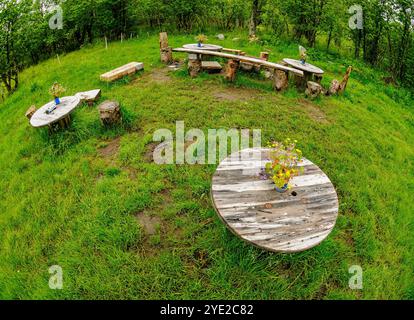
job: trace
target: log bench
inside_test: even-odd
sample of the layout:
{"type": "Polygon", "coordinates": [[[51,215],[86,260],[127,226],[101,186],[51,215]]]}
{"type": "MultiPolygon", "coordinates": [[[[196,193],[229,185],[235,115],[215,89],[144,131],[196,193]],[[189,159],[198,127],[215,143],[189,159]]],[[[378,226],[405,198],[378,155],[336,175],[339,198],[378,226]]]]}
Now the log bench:
{"type": "Polygon", "coordinates": [[[139,71],[143,69],[144,69],[144,64],[140,62],[132,62],[113,70],[101,75],[100,77],[101,81],[110,82],[120,79],[126,76],[134,74],[139,71]]]}
{"type": "Polygon", "coordinates": [[[188,66],[190,77],[196,77],[202,69],[202,62],[201,57],[206,55],[211,56],[228,59],[226,74],[226,79],[232,82],[235,80],[237,71],[241,62],[246,62],[265,67],[274,71],[274,87],[276,91],[280,91],[286,89],[288,86],[289,72],[296,76],[303,77],[304,75],[303,71],[271,62],[258,58],[254,58],[241,55],[237,55],[220,52],[209,51],[205,50],[199,50],[180,48],[176,48],[172,51],[177,52],[187,53],[189,59],[188,66]]]}

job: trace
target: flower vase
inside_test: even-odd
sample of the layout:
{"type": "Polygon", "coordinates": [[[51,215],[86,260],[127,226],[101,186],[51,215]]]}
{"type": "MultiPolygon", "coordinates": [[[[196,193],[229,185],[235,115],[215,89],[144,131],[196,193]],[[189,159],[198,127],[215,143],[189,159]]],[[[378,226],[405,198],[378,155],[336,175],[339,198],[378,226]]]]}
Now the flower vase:
{"type": "Polygon", "coordinates": [[[60,98],[59,97],[55,97],[55,104],[58,105],[61,103],[60,98]]]}
{"type": "Polygon", "coordinates": [[[275,188],[277,192],[281,193],[285,193],[287,190],[288,192],[289,186],[290,185],[286,184],[281,188],[279,188],[279,187],[275,185],[275,188]]]}

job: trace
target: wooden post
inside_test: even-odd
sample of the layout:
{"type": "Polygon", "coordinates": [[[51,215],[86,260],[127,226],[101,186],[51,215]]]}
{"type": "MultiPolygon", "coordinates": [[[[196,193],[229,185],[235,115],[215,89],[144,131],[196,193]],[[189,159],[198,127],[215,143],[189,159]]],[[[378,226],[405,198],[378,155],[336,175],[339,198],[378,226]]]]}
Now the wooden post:
{"type": "Polygon", "coordinates": [[[345,90],[347,86],[348,80],[349,82],[350,75],[352,71],[352,66],[348,67],[347,71],[341,83],[337,80],[336,79],[332,81],[330,88],[328,92],[328,95],[340,94],[344,93],[345,90]]]}
{"type": "Polygon", "coordinates": [[[26,112],[25,116],[30,120],[34,114],[37,110],[35,106],[33,104],[26,112]]]}
{"type": "Polygon", "coordinates": [[[172,55],[172,48],[168,46],[168,35],[166,32],[162,32],[161,34],[160,32],[160,48],[161,62],[165,64],[169,64],[172,63],[173,60],[172,55]]]}
{"type": "Polygon", "coordinates": [[[266,61],[270,60],[269,59],[269,53],[267,52],[261,52],[260,55],[260,59],[266,61]]]}
{"type": "Polygon", "coordinates": [[[202,69],[202,62],[198,54],[189,54],[188,59],[189,59],[188,64],[188,69],[189,75],[193,78],[197,77],[200,72],[202,69]]]}
{"type": "Polygon", "coordinates": [[[281,91],[285,90],[288,86],[288,72],[282,70],[278,70],[276,69],[274,73],[274,89],[277,91],[281,91]]]}
{"type": "Polygon", "coordinates": [[[239,67],[239,61],[230,59],[228,62],[226,72],[226,80],[233,82],[235,81],[237,71],[239,67]]]}
{"type": "Polygon", "coordinates": [[[352,70],[352,66],[349,66],[345,75],[340,85],[338,92],[340,94],[344,93],[345,90],[347,86],[347,84],[349,80],[352,70]]]}

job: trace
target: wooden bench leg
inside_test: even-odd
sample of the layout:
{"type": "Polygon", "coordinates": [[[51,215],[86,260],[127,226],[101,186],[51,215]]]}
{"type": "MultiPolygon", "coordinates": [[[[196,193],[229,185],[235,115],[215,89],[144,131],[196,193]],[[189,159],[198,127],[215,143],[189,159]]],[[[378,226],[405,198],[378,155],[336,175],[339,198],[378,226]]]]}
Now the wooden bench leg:
{"type": "Polygon", "coordinates": [[[288,86],[288,72],[281,70],[275,70],[274,75],[274,88],[276,91],[280,91],[285,90],[288,86]]]}
{"type": "Polygon", "coordinates": [[[228,62],[226,70],[226,80],[231,81],[229,82],[234,82],[236,78],[237,71],[239,67],[239,61],[230,59],[228,62]]]}
{"type": "Polygon", "coordinates": [[[200,72],[202,68],[202,62],[198,54],[189,54],[188,69],[189,75],[193,78],[197,77],[200,72]]]}

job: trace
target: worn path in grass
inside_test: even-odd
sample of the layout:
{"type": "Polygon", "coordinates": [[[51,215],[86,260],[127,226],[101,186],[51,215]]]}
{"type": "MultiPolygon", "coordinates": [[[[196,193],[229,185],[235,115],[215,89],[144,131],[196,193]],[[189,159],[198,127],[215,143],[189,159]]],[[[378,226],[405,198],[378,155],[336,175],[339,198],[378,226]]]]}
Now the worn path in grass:
{"type": "MultiPolygon", "coordinates": [[[[202,75],[192,81],[183,70],[169,75],[158,61],[158,38],[151,37],[111,44],[107,52],[102,44],[60,57],[61,62],[50,60],[22,72],[21,88],[0,106],[0,298],[152,299],[327,299],[414,298],[413,176],[414,136],[413,102],[405,91],[382,85],[380,74],[353,61],[341,61],[329,56],[318,58],[317,51],[311,61],[326,70],[325,87],[334,77],[339,78],[349,63],[356,67],[345,96],[320,99],[312,102],[294,90],[279,94],[272,92],[271,83],[242,73],[235,85],[226,84],[219,75],[202,75]],[[187,129],[199,128],[205,132],[211,128],[261,128],[265,139],[297,138],[305,155],[325,171],[336,187],[340,201],[340,212],[337,226],[327,240],[314,249],[298,254],[272,254],[250,246],[232,235],[216,216],[209,197],[212,176],[217,166],[159,166],[151,162],[152,134],[159,128],[174,129],[177,120],[184,120],[187,129]],[[49,137],[46,130],[36,130],[30,127],[23,114],[31,104],[41,105],[50,100],[46,90],[55,81],[62,82],[69,94],[101,87],[103,99],[115,99],[121,102],[125,122],[122,127],[106,130],[100,125],[96,107],[81,106],[74,114],[73,126],[68,130],[49,137]],[[107,85],[99,82],[99,74],[136,59],[144,62],[146,70],[135,77],[107,85]],[[48,267],[59,264],[63,269],[64,290],[53,291],[48,288],[48,267]],[[359,292],[348,288],[349,268],[359,264],[364,270],[364,289],[359,292]]],[[[239,48],[256,55],[265,49],[271,50],[271,61],[277,61],[286,56],[295,57],[296,45],[274,47],[227,40],[222,46],[239,48]]],[[[176,37],[169,39],[176,46],[192,41],[192,37],[176,37]]]]}

